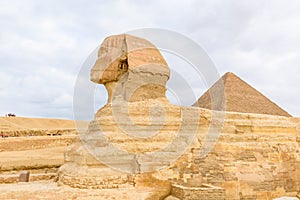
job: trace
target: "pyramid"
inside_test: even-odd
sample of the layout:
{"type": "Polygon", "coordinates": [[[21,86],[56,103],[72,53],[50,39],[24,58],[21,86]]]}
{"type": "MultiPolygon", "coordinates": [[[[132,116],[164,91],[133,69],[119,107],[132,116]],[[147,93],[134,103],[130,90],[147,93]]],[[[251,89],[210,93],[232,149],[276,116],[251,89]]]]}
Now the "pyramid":
{"type": "Polygon", "coordinates": [[[228,72],[220,79],[207,91],[203,94],[193,106],[196,106],[209,109],[216,110],[221,110],[237,112],[275,115],[291,117],[291,115],[277,105],[254,88],[234,74],[230,72],[228,72]],[[210,100],[213,99],[213,102],[210,100]]]}

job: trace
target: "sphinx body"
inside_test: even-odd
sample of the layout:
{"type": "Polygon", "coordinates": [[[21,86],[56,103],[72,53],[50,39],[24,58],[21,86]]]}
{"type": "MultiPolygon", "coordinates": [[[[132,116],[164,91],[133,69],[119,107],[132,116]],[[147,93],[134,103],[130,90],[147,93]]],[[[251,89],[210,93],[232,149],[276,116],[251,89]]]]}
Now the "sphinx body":
{"type": "Polygon", "coordinates": [[[108,94],[107,104],[95,113],[95,119],[91,122],[87,131],[81,135],[79,140],[69,147],[65,154],[65,163],[59,170],[59,182],[73,187],[86,188],[105,188],[128,187],[136,185],[135,177],[140,174],[153,172],[166,167],[180,156],[193,141],[193,133],[197,130],[199,121],[197,117],[199,109],[193,108],[184,108],[170,104],[165,95],[166,91],[166,83],[170,76],[170,70],[165,60],[157,48],[147,40],[126,34],[111,36],[105,39],[100,47],[97,60],[91,71],[90,77],[92,81],[98,84],[104,84],[108,94]],[[186,114],[185,119],[190,120],[183,125],[182,116],[184,112],[186,114]]]}
{"type": "MultiPolygon", "coordinates": [[[[80,135],[79,139],[69,146],[65,154],[65,163],[59,170],[59,183],[78,188],[93,188],[98,189],[140,187],[150,187],[157,192],[156,198],[149,197],[144,199],[162,199],[171,192],[180,199],[184,199],[179,191],[194,191],[194,187],[200,187],[199,191],[208,191],[209,195],[216,195],[210,199],[225,199],[225,190],[227,199],[270,199],[287,194],[294,195],[299,192],[300,158],[299,154],[300,140],[299,132],[300,128],[300,120],[296,118],[243,113],[227,112],[225,122],[213,119],[214,111],[193,107],[183,107],[170,104],[165,95],[166,91],[166,83],[170,76],[170,71],[166,62],[156,47],[147,40],[129,35],[123,34],[106,38],[99,49],[97,61],[91,71],[91,80],[96,83],[104,84],[108,93],[108,99],[106,105],[98,110],[87,131],[80,135]],[[200,157],[200,153],[206,148],[205,144],[213,148],[206,156],[200,157]],[[214,137],[219,131],[220,137],[215,145],[214,137]],[[221,187],[217,188],[207,186],[203,187],[203,183],[221,187]],[[192,189],[175,185],[193,186],[192,189]],[[170,183],[175,186],[171,191],[170,183]]],[[[196,199],[206,199],[208,194],[204,193],[202,198],[196,192],[196,199]]]]}

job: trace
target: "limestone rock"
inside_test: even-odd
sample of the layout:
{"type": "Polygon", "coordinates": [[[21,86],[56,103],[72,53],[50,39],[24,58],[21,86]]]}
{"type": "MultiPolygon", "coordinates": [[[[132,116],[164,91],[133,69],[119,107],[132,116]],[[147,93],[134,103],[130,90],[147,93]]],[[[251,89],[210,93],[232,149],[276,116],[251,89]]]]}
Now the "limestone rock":
{"type": "Polygon", "coordinates": [[[165,60],[164,59],[157,48],[147,40],[126,34],[120,34],[122,35],[111,36],[105,39],[100,48],[98,54],[99,56],[94,66],[91,71],[91,80],[96,83],[104,84],[108,92],[108,102],[111,102],[117,96],[127,101],[141,101],[147,99],[165,97],[165,86],[170,75],[170,71],[165,60]]]}
{"type": "Polygon", "coordinates": [[[108,103],[96,113],[95,118],[90,124],[88,130],[80,136],[81,140],[76,142],[68,148],[65,154],[65,163],[59,170],[59,182],[73,187],[84,188],[113,188],[138,186],[143,184],[135,178],[136,174],[157,170],[161,167],[167,165],[165,157],[178,157],[176,152],[180,149],[184,150],[184,145],[180,147],[165,148],[176,138],[180,125],[182,109],[178,106],[171,105],[165,96],[166,88],[166,83],[169,78],[170,72],[166,62],[156,47],[147,40],[125,34],[107,37],[101,45],[98,54],[98,58],[91,72],[91,80],[96,83],[104,84],[108,93],[108,103]],[[151,153],[166,148],[163,152],[157,155],[151,153]]]}
{"type": "Polygon", "coordinates": [[[19,182],[29,182],[29,180],[30,172],[28,171],[21,171],[19,177],[19,182]]]}
{"type": "Polygon", "coordinates": [[[167,197],[163,200],[180,200],[180,199],[176,197],[170,195],[170,196],[167,197]]]}
{"type": "MultiPolygon", "coordinates": [[[[231,74],[226,74],[225,90],[236,99],[240,98],[233,95],[236,89],[250,101],[252,96],[257,104],[265,103],[266,110],[254,107],[254,111],[273,115],[242,113],[252,111],[247,105],[247,101],[242,98],[238,105],[241,109],[244,105],[246,110],[235,110],[239,112],[226,112],[224,124],[222,120],[223,113],[202,108],[194,107],[184,107],[171,105],[165,96],[165,84],[169,77],[169,69],[158,50],[149,42],[143,39],[124,34],[106,38],[99,49],[99,57],[91,72],[91,80],[97,83],[104,84],[108,92],[108,101],[106,105],[97,111],[86,132],[80,135],[81,140],[75,141],[67,150],[65,154],[65,163],[59,170],[59,183],[64,184],[77,188],[95,189],[120,188],[146,188],[158,186],[146,199],[162,199],[171,194],[170,184],[179,185],[172,196],[197,199],[197,194],[208,195],[212,199],[269,199],[285,196],[295,196],[299,193],[300,181],[299,131],[300,123],[299,118],[285,117],[289,115],[277,107],[271,102],[238,78],[231,74]],[[212,151],[204,156],[199,155],[206,146],[211,147],[212,151]],[[235,87],[247,85],[247,92],[235,87]],[[209,184],[214,192],[201,186],[209,184]]],[[[229,107],[234,104],[229,102],[229,107]]]]}

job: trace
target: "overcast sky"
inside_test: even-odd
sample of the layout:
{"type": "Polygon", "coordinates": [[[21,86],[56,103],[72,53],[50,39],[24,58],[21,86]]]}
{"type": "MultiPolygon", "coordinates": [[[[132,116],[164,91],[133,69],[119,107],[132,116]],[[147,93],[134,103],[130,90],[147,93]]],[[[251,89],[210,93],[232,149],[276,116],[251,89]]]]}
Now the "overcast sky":
{"type": "MultiPolygon", "coordinates": [[[[199,0],[171,1],[156,0],[150,1],[116,1],[42,0],[18,0],[0,0],[0,65],[1,69],[0,78],[0,116],[13,111],[19,116],[40,117],[73,118],[73,92],[76,78],[82,65],[91,52],[109,35],[122,33],[139,28],[158,28],[172,30],[182,34],[193,40],[203,47],[214,62],[220,75],[230,70],[236,74],[294,116],[300,116],[300,108],[299,104],[300,94],[300,0],[280,1],[254,0],[232,1],[211,0],[203,1],[199,0]]],[[[96,93],[97,99],[96,107],[102,106],[106,99],[106,94],[99,86],[96,93]]],[[[179,68],[183,66],[179,60],[177,65],[173,58],[172,67],[179,68]]],[[[205,91],[195,90],[198,98],[205,91]]]]}

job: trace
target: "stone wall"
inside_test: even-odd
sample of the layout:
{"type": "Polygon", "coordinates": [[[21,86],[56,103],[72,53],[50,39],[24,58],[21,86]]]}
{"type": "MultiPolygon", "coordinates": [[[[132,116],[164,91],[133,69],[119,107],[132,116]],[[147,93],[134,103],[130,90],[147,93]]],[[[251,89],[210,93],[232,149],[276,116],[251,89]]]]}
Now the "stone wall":
{"type": "Polygon", "coordinates": [[[67,135],[65,136],[44,136],[24,137],[18,137],[0,138],[0,150],[3,151],[17,151],[33,149],[39,149],[52,147],[63,146],[67,146],[72,143],[74,139],[79,136],[73,135],[67,135]]]}
{"type": "Polygon", "coordinates": [[[174,185],[172,186],[171,195],[173,196],[180,199],[189,200],[208,200],[206,199],[213,200],[224,200],[225,198],[225,190],[222,188],[209,185],[203,185],[200,187],[189,187],[178,185],[174,185]]]}
{"type": "MultiPolygon", "coordinates": [[[[54,179],[57,175],[57,173],[42,173],[38,174],[30,174],[29,182],[35,181],[48,180],[54,179]]],[[[19,181],[19,174],[0,174],[0,184],[6,183],[4,184],[13,183],[18,183],[19,181]]]]}
{"type": "MultiPolygon", "coordinates": [[[[286,195],[295,197],[300,190],[300,170],[299,119],[295,118],[273,116],[267,115],[232,113],[227,113],[225,123],[221,134],[212,151],[204,157],[199,156],[201,145],[197,144],[192,147],[189,152],[182,156],[170,170],[172,171],[168,176],[180,182],[188,183],[191,182],[195,174],[201,174],[203,183],[207,183],[224,188],[226,191],[226,199],[270,199],[286,195]]],[[[200,131],[198,137],[202,144],[204,143],[203,136],[200,131]]],[[[202,123],[202,129],[204,129],[205,124],[202,123]]]]}
{"type": "Polygon", "coordinates": [[[124,188],[133,187],[133,178],[127,175],[123,175],[110,177],[104,178],[106,177],[77,177],[64,175],[60,177],[60,183],[62,183],[70,186],[75,188],[86,189],[109,189],[124,188]]]}
{"type": "Polygon", "coordinates": [[[67,129],[34,129],[16,130],[1,130],[0,133],[0,137],[14,137],[31,136],[41,136],[58,135],[75,134],[79,133],[78,132],[76,128],[71,128],[67,129]]]}

